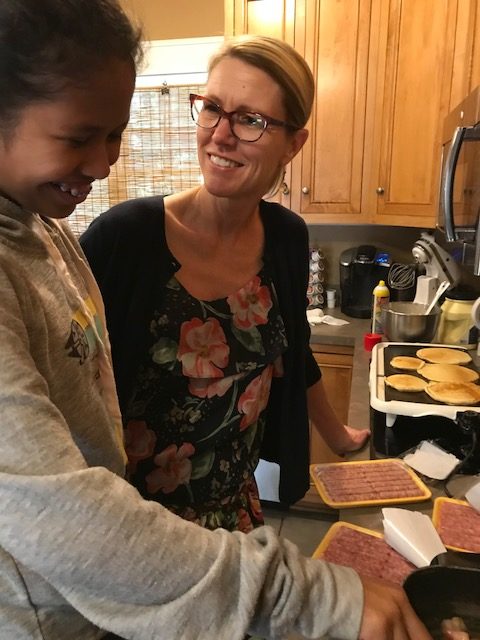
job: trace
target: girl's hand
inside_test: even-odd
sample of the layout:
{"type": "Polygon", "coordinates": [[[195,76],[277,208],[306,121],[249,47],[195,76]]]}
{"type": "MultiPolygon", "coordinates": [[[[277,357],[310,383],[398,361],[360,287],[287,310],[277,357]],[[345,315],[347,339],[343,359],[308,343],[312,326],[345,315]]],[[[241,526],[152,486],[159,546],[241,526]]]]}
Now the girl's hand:
{"type": "Polygon", "coordinates": [[[364,589],[364,609],[360,632],[359,640],[433,640],[431,636],[412,608],[403,589],[385,582],[361,576],[364,589]]]}

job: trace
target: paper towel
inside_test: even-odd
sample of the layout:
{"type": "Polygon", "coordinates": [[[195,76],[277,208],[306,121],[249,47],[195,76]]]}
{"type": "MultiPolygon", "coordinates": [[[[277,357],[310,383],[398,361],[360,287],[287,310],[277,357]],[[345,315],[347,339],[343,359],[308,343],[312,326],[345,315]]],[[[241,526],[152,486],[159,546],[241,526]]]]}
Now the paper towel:
{"type": "Polygon", "coordinates": [[[434,557],[442,553],[447,552],[430,518],[426,515],[416,511],[398,508],[382,508],[385,541],[401,555],[418,567],[429,566],[434,557]]]}
{"type": "Polygon", "coordinates": [[[334,317],[330,315],[325,315],[321,309],[308,309],[307,312],[307,319],[310,325],[313,326],[324,323],[329,325],[336,326],[340,326],[345,325],[350,323],[345,320],[334,317]]]}
{"type": "Polygon", "coordinates": [[[449,474],[461,461],[453,455],[445,451],[430,441],[422,441],[415,451],[404,456],[404,462],[417,471],[433,479],[445,479],[449,474]]]}

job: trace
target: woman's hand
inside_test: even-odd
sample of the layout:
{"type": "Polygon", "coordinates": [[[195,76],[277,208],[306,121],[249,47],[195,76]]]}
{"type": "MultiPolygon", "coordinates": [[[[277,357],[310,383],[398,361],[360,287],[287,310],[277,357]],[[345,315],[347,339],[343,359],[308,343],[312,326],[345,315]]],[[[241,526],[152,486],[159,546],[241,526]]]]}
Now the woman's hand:
{"type": "Polygon", "coordinates": [[[336,415],[328,399],[322,380],[320,379],[314,385],[307,389],[308,414],[315,428],[334,453],[341,456],[361,449],[367,442],[371,432],[367,429],[357,429],[343,424],[336,415]]]}
{"type": "Polygon", "coordinates": [[[431,636],[412,608],[404,591],[400,588],[381,581],[361,576],[362,583],[364,588],[364,608],[360,632],[358,640],[433,640],[431,636]]]}
{"type": "Polygon", "coordinates": [[[337,446],[337,454],[342,455],[356,451],[364,447],[368,440],[371,434],[370,429],[357,429],[344,424],[342,429],[339,430],[339,438],[343,437],[343,442],[337,446]]]}

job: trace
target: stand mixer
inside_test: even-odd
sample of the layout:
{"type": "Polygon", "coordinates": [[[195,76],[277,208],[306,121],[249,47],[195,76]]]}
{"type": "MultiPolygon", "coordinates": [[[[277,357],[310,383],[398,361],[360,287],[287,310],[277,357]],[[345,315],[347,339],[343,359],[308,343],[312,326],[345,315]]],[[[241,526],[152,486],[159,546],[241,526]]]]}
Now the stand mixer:
{"type": "Polygon", "coordinates": [[[417,263],[424,265],[426,274],[417,278],[417,284],[414,302],[423,305],[428,306],[437,301],[441,295],[445,290],[450,289],[457,285],[460,279],[460,269],[451,256],[441,247],[436,243],[433,236],[423,231],[421,237],[415,243],[412,249],[412,255],[417,263]]]}

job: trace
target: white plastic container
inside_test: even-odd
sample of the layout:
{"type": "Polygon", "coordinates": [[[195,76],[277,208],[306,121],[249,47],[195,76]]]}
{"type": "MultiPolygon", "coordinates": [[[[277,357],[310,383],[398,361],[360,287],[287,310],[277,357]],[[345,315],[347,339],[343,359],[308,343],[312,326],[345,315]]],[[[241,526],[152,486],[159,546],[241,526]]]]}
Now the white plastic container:
{"type": "Polygon", "coordinates": [[[474,301],[451,299],[447,297],[442,305],[442,314],[437,333],[437,338],[438,342],[446,344],[452,344],[462,346],[468,349],[472,349],[477,346],[478,330],[474,323],[472,312],[474,301]]]}
{"type": "Polygon", "coordinates": [[[327,289],[326,292],[327,304],[327,308],[331,309],[335,307],[335,296],[336,292],[335,289],[327,289]]]}
{"type": "Polygon", "coordinates": [[[390,299],[390,295],[389,290],[385,284],[385,281],[380,280],[378,284],[373,290],[372,313],[372,333],[377,334],[383,334],[384,330],[384,326],[386,309],[390,299]]]}

